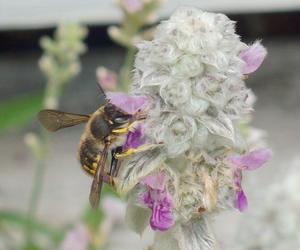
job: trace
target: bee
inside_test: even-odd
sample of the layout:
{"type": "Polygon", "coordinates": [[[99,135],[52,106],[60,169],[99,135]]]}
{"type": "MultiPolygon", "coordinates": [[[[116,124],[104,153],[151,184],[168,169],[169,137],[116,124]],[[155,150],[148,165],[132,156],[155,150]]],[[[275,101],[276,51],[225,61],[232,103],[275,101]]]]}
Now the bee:
{"type": "Polygon", "coordinates": [[[122,152],[122,146],[125,142],[126,136],[137,120],[140,120],[146,118],[142,115],[138,116],[134,114],[127,113],[106,99],[105,104],[101,106],[92,115],[86,115],[69,113],[56,110],[45,109],[38,113],[38,119],[45,128],[50,131],[56,131],[60,129],[69,127],[83,123],[87,123],[79,143],[78,157],[82,167],[85,172],[94,177],[91,187],[89,199],[92,207],[96,209],[99,205],[102,186],[104,181],[108,182],[111,185],[113,185],[113,179],[117,174],[119,165],[118,164],[118,159],[128,156],[138,150],[129,149],[125,152],[122,152]],[[112,156],[110,168],[108,173],[105,172],[106,161],[107,161],[109,151],[111,151],[112,156]]]}

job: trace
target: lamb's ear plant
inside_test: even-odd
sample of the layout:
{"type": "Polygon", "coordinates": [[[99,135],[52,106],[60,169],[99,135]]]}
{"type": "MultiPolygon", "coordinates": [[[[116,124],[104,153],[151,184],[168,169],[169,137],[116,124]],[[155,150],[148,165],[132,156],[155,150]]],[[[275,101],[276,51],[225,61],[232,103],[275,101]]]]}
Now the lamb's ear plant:
{"type": "Polygon", "coordinates": [[[266,56],[266,50],[258,40],[250,45],[243,43],[235,31],[235,23],[223,14],[208,13],[192,7],[181,7],[169,19],[161,22],[156,29],[153,40],[137,43],[138,52],[135,59],[134,79],[129,91],[131,95],[139,95],[147,98],[147,117],[138,129],[128,134],[128,140],[134,142],[130,146],[134,148],[143,145],[145,150],[123,160],[119,174],[115,181],[117,191],[128,200],[126,220],[131,228],[141,235],[148,225],[156,232],[152,250],[208,250],[220,248],[211,228],[211,219],[215,214],[227,209],[237,209],[242,212],[247,208],[247,199],[242,186],[242,172],[257,169],[272,157],[270,150],[259,148],[251,150],[241,128],[253,110],[253,92],[244,85],[249,74],[257,70],[266,56]]]}
{"type": "MultiPolygon", "coordinates": [[[[86,47],[83,41],[87,34],[86,28],[76,24],[61,24],[54,33],[54,38],[44,37],[41,40],[41,46],[44,52],[39,62],[40,68],[47,80],[44,96],[44,102],[43,107],[46,109],[56,109],[59,105],[60,99],[65,89],[79,72],[81,68],[79,58],[86,50],[86,47]]],[[[25,229],[25,249],[35,249],[37,246],[34,236],[34,227],[37,211],[43,188],[44,179],[49,146],[49,139],[48,132],[42,128],[39,134],[27,134],[25,137],[25,141],[31,150],[36,159],[36,167],[34,173],[34,178],[32,184],[32,190],[29,203],[27,226],[25,229]]]]}
{"type": "MultiPolygon", "coordinates": [[[[152,39],[153,35],[153,25],[157,19],[156,12],[165,0],[115,0],[115,3],[121,12],[123,17],[120,26],[112,26],[108,28],[108,34],[111,39],[117,44],[125,48],[126,50],[126,54],[120,70],[118,76],[118,83],[115,87],[123,91],[127,92],[132,78],[132,71],[134,62],[134,58],[137,51],[135,44],[143,40],[147,40],[152,39]]],[[[106,89],[111,90],[111,87],[108,87],[105,83],[105,79],[99,78],[101,84],[103,83],[103,88],[106,89]],[[104,79],[104,84],[102,81],[104,79]]]]}

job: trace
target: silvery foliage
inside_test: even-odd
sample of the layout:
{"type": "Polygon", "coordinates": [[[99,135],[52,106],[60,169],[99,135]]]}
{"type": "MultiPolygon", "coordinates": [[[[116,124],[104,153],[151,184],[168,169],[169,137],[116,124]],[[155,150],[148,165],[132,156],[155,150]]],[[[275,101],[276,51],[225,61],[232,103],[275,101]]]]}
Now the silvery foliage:
{"type": "MultiPolygon", "coordinates": [[[[239,130],[240,124],[252,109],[253,101],[253,94],[245,85],[242,70],[244,63],[239,57],[239,53],[247,47],[235,32],[235,23],[222,14],[207,13],[195,8],[184,7],[178,9],[167,21],[163,21],[158,27],[154,39],[138,44],[138,51],[135,63],[135,74],[134,81],[131,87],[131,93],[145,95],[150,99],[152,105],[149,110],[145,125],[146,143],[160,145],[155,150],[133,156],[123,162],[117,185],[120,193],[129,194],[131,206],[135,202],[134,206],[138,206],[139,180],[154,171],[162,170],[169,176],[167,187],[175,203],[174,213],[177,221],[175,228],[166,233],[158,233],[154,249],[165,249],[164,245],[177,244],[173,249],[218,249],[215,243],[199,243],[213,238],[211,231],[194,233],[201,227],[204,231],[203,218],[224,209],[232,208],[234,193],[232,175],[232,170],[222,160],[229,154],[242,152],[248,147],[239,130]],[[185,235],[192,240],[188,241],[183,236],[179,238],[175,235],[185,235]],[[178,243],[170,242],[173,238],[180,239],[178,243]],[[166,242],[162,240],[167,234],[170,240],[166,242]],[[134,194],[129,192],[134,187],[134,194]]],[[[138,233],[142,233],[144,229],[141,225],[134,227],[138,233]]],[[[127,217],[128,221],[136,219],[132,212],[127,217]]],[[[133,211],[132,206],[129,211],[133,211]]]]}
{"type": "Polygon", "coordinates": [[[178,224],[167,232],[155,235],[154,243],[151,249],[156,250],[164,249],[165,250],[193,250],[198,249],[196,250],[218,249],[219,247],[213,235],[212,230],[210,226],[209,219],[204,216],[201,218],[193,219],[187,223],[178,224]]]}
{"type": "Polygon", "coordinates": [[[158,27],[154,40],[144,42],[138,45],[139,51],[137,55],[135,66],[136,66],[135,82],[132,88],[132,92],[145,94],[151,96],[155,105],[149,116],[146,132],[150,140],[155,143],[164,142],[166,154],[170,157],[176,157],[190,149],[205,149],[214,150],[220,142],[228,146],[233,146],[238,132],[236,127],[239,119],[252,110],[252,103],[249,97],[253,95],[251,91],[245,87],[241,71],[244,63],[239,57],[240,51],[246,48],[246,44],[242,43],[235,31],[234,22],[228,19],[225,15],[203,12],[195,8],[180,8],[171,16],[170,20],[162,22],[158,27]]]}
{"type": "MultiPolygon", "coordinates": [[[[299,181],[300,177],[300,159],[296,158],[290,165],[290,169],[283,179],[281,174],[278,182],[273,184],[264,190],[261,194],[263,202],[244,219],[238,234],[237,234],[235,242],[238,247],[234,248],[236,250],[249,250],[253,249],[262,250],[298,249],[300,245],[300,216],[300,185],[299,181]]],[[[285,172],[287,171],[285,167],[285,172]]]]}

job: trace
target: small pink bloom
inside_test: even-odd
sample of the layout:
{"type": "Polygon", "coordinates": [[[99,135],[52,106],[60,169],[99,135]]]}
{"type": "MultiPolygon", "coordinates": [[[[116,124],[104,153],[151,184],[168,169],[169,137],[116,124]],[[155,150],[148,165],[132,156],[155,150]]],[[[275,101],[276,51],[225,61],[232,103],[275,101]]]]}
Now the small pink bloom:
{"type": "Polygon", "coordinates": [[[85,225],[81,224],[80,224],[76,226],[66,235],[66,236],[61,245],[60,250],[87,250],[89,245],[90,239],[91,241],[91,236],[89,231],[85,225]]]}
{"type": "Polygon", "coordinates": [[[254,170],[260,167],[265,163],[271,159],[272,155],[272,154],[271,150],[267,149],[261,149],[259,150],[255,150],[247,154],[239,156],[231,156],[227,158],[228,161],[232,163],[234,167],[242,169],[250,170],[254,170]]]}
{"type": "Polygon", "coordinates": [[[267,54],[267,52],[265,48],[263,47],[259,41],[257,41],[252,45],[250,46],[245,50],[240,53],[240,57],[246,64],[243,69],[242,73],[245,74],[249,74],[255,72],[261,65],[265,58],[267,54]]]}
{"type": "Polygon", "coordinates": [[[171,228],[175,223],[173,215],[172,210],[174,206],[172,198],[168,193],[165,186],[165,182],[166,178],[164,174],[161,172],[156,174],[145,177],[140,183],[143,184],[147,187],[147,191],[142,194],[141,200],[146,206],[152,210],[150,221],[150,225],[153,230],[165,231],[171,228]]]}
{"type": "Polygon", "coordinates": [[[160,172],[149,175],[147,176],[141,180],[141,183],[151,188],[152,189],[156,189],[162,191],[165,189],[166,176],[161,172],[160,172]]]}
{"type": "Polygon", "coordinates": [[[238,168],[237,167],[234,171],[233,176],[235,187],[235,191],[234,207],[238,209],[238,210],[242,212],[246,210],[248,205],[247,198],[243,190],[241,185],[242,179],[242,170],[238,168]]]}
{"type": "Polygon", "coordinates": [[[120,108],[126,112],[130,114],[135,114],[136,112],[145,108],[148,102],[147,97],[143,96],[131,96],[127,94],[119,92],[107,92],[106,94],[107,96],[110,100],[110,102],[120,108]]]}
{"type": "Polygon", "coordinates": [[[256,150],[244,155],[238,156],[231,156],[226,159],[234,168],[233,177],[236,190],[234,205],[238,210],[242,212],[246,210],[248,205],[247,198],[244,192],[241,184],[242,180],[242,170],[254,170],[260,167],[269,160],[271,159],[272,153],[270,150],[266,149],[259,149],[261,150],[256,150]]]}
{"type": "Polygon", "coordinates": [[[103,89],[104,90],[109,90],[111,91],[116,89],[117,85],[117,77],[116,73],[107,69],[103,67],[99,67],[96,71],[96,75],[98,83],[103,89]]]}
{"type": "Polygon", "coordinates": [[[123,5],[127,12],[132,14],[134,13],[142,10],[144,6],[143,0],[123,0],[123,5]]]}
{"type": "Polygon", "coordinates": [[[131,148],[136,148],[143,144],[144,144],[145,140],[144,139],[144,128],[143,124],[141,124],[133,131],[132,132],[130,131],[127,135],[126,141],[123,147],[124,150],[131,148]]]}
{"type": "Polygon", "coordinates": [[[235,208],[237,208],[240,212],[244,212],[247,208],[248,207],[248,203],[247,198],[243,190],[241,188],[240,190],[236,192],[235,203],[235,208]]]}
{"type": "Polygon", "coordinates": [[[107,197],[104,197],[102,203],[101,201],[101,205],[104,215],[105,215],[105,219],[109,221],[111,225],[121,222],[125,216],[125,206],[123,202],[120,199],[109,196],[105,196],[107,197]]]}

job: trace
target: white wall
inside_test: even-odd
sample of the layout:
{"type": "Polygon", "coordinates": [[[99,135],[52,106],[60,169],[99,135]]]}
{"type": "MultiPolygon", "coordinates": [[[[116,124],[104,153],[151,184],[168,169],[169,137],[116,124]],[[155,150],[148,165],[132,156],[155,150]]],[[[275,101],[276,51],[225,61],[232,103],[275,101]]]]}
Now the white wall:
{"type": "MultiPolygon", "coordinates": [[[[113,0],[0,0],[0,29],[47,27],[52,26],[58,22],[64,20],[73,20],[88,23],[106,23],[117,22],[120,18],[120,14],[113,4],[113,0]]],[[[267,12],[289,10],[300,10],[300,0],[168,0],[160,12],[160,17],[166,17],[179,5],[194,5],[206,10],[230,13],[259,12],[262,11],[267,12]]]]}

